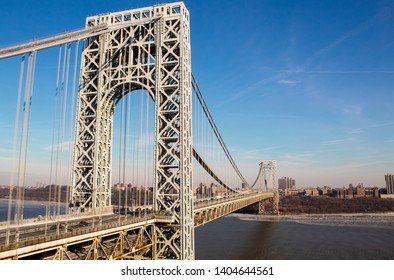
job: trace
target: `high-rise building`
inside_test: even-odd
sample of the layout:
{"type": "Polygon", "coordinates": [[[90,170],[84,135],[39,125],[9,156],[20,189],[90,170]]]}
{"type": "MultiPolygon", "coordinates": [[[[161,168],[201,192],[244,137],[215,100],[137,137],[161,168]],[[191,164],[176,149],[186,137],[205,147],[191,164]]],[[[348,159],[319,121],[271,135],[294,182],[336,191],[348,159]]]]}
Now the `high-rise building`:
{"type": "Polygon", "coordinates": [[[386,174],[385,176],[385,180],[386,184],[387,194],[394,194],[394,175],[392,174],[386,174]]]}
{"type": "Polygon", "coordinates": [[[285,194],[288,194],[289,190],[294,189],[295,189],[296,183],[294,179],[290,177],[283,177],[279,179],[278,178],[278,182],[279,190],[281,190],[285,192],[285,194]]]}

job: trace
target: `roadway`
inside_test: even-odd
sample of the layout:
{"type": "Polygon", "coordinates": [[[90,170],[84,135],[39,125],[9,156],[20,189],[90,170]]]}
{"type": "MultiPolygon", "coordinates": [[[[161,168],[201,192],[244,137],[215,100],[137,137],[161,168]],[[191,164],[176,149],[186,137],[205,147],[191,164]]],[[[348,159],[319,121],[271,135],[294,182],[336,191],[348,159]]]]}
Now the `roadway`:
{"type": "Polygon", "coordinates": [[[59,235],[62,233],[72,233],[82,229],[94,228],[98,226],[105,226],[110,224],[114,224],[127,221],[131,223],[139,221],[142,219],[147,220],[154,218],[154,214],[150,211],[142,211],[137,213],[121,214],[110,213],[97,216],[98,215],[88,215],[76,217],[69,216],[67,215],[61,216],[56,220],[31,221],[27,223],[19,225],[9,225],[0,227],[0,245],[6,245],[7,234],[9,234],[9,244],[16,243],[47,236],[54,236],[59,235]]]}
{"type": "MultiPolygon", "coordinates": [[[[85,236],[90,236],[118,228],[133,228],[142,224],[169,223],[173,223],[173,217],[171,213],[162,211],[158,213],[151,210],[151,205],[144,209],[139,209],[139,212],[119,213],[111,213],[98,215],[86,214],[78,216],[65,215],[59,216],[57,220],[43,220],[39,221],[29,220],[24,221],[21,225],[2,223],[0,225],[0,253],[7,251],[39,244],[54,242],[60,242],[61,239],[76,240],[85,236]]],[[[246,206],[267,198],[272,197],[272,194],[266,193],[253,193],[240,196],[234,196],[221,198],[207,199],[202,199],[195,202],[194,207],[195,218],[194,219],[196,227],[228,214],[246,206]]]]}

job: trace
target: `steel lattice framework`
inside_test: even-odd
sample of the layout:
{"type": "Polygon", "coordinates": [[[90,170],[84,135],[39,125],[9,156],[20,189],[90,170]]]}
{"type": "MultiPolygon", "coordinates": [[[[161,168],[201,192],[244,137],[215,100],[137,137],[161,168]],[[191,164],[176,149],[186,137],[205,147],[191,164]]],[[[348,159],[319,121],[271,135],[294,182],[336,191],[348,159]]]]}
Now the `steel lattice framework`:
{"type": "Polygon", "coordinates": [[[113,117],[116,104],[127,94],[134,90],[142,89],[147,91],[155,101],[154,191],[155,195],[154,208],[158,211],[170,211],[174,217],[174,223],[155,226],[156,239],[153,258],[194,259],[194,234],[192,177],[191,72],[189,14],[182,2],[120,12],[88,17],[86,23],[87,28],[106,25],[110,27],[109,32],[86,38],[82,55],[75,139],[73,170],[73,187],[71,191],[70,211],[74,213],[83,212],[102,213],[111,211],[111,180],[113,117]]]}
{"type": "MultiPolygon", "coordinates": [[[[264,191],[268,191],[272,191],[274,195],[270,199],[270,203],[272,206],[272,212],[275,214],[279,214],[279,197],[277,183],[277,177],[276,173],[277,163],[275,160],[262,160],[260,164],[259,174],[255,182],[256,184],[258,181],[258,187],[264,191]],[[268,189],[269,183],[272,188],[271,190],[268,189]]],[[[267,201],[264,200],[259,202],[259,213],[266,213],[265,207],[267,201]]]]}

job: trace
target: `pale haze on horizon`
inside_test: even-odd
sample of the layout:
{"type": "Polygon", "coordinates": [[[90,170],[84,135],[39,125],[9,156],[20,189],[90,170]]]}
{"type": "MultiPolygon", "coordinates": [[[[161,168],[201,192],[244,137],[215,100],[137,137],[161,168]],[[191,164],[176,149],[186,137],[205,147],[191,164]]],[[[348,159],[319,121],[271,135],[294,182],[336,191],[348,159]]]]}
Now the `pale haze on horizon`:
{"type": "MultiPolygon", "coordinates": [[[[263,1],[259,0],[207,1],[186,0],[185,4],[191,15],[192,70],[197,79],[220,132],[236,163],[250,183],[256,178],[259,160],[276,160],[278,164],[277,177],[285,176],[294,178],[298,187],[332,186],[339,187],[361,183],[369,187],[385,187],[384,174],[394,172],[394,3],[390,1],[263,1]]],[[[87,16],[154,5],[160,1],[75,1],[37,1],[27,0],[2,3],[0,23],[3,27],[0,43],[2,47],[83,27],[87,16]]],[[[12,143],[19,73],[20,58],[0,60],[0,185],[9,183],[9,173],[11,169],[12,143]]],[[[32,118],[28,160],[28,184],[47,182],[51,140],[39,135],[51,135],[50,119],[42,113],[32,118]]],[[[52,115],[52,102],[46,95],[53,92],[54,84],[46,84],[42,81],[35,84],[32,114],[48,110],[48,116],[52,115]]],[[[56,70],[48,66],[51,78],[56,75],[56,70]]]]}

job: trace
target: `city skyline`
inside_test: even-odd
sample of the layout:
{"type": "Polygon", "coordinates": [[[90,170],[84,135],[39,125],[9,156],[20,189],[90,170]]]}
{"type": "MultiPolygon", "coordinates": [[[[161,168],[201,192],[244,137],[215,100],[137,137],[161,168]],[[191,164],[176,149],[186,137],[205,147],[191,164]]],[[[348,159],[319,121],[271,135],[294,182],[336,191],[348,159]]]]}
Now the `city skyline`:
{"type": "MultiPolygon", "coordinates": [[[[259,160],[273,159],[278,162],[278,177],[287,176],[295,178],[298,186],[342,186],[350,183],[381,187],[385,185],[384,174],[394,172],[394,138],[392,113],[394,105],[394,30],[394,5],[389,1],[333,1],[316,3],[312,1],[231,1],[223,3],[219,1],[184,1],[191,15],[192,68],[223,138],[239,167],[250,183],[258,173],[259,160]]],[[[1,13],[1,25],[14,27],[4,29],[0,47],[27,41],[35,37],[44,37],[83,27],[87,16],[109,12],[136,8],[156,4],[160,1],[113,1],[106,3],[70,1],[11,2],[4,4],[1,13]],[[61,7],[68,16],[60,19],[56,12],[61,7]]],[[[2,101],[0,105],[0,129],[4,132],[0,144],[0,158],[1,172],[8,167],[12,140],[18,71],[18,59],[9,59],[0,62],[0,94],[2,101]]],[[[50,141],[31,138],[33,150],[29,152],[29,159],[38,162],[37,171],[42,170],[50,156],[50,141]]],[[[33,112],[43,110],[48,103],[35,100],[33,112]]],[[[38,118],[32,125],[32,129],[37,128],[48,120],[38,118]]],[[[6,185],[9,180],[7,174],[1,173],[0,178],[6,185]]],[[[37,90],[35,98],[46,100],[37,90]]],[[[43,88],[53,88],[52,84],[43,88]]]]}

